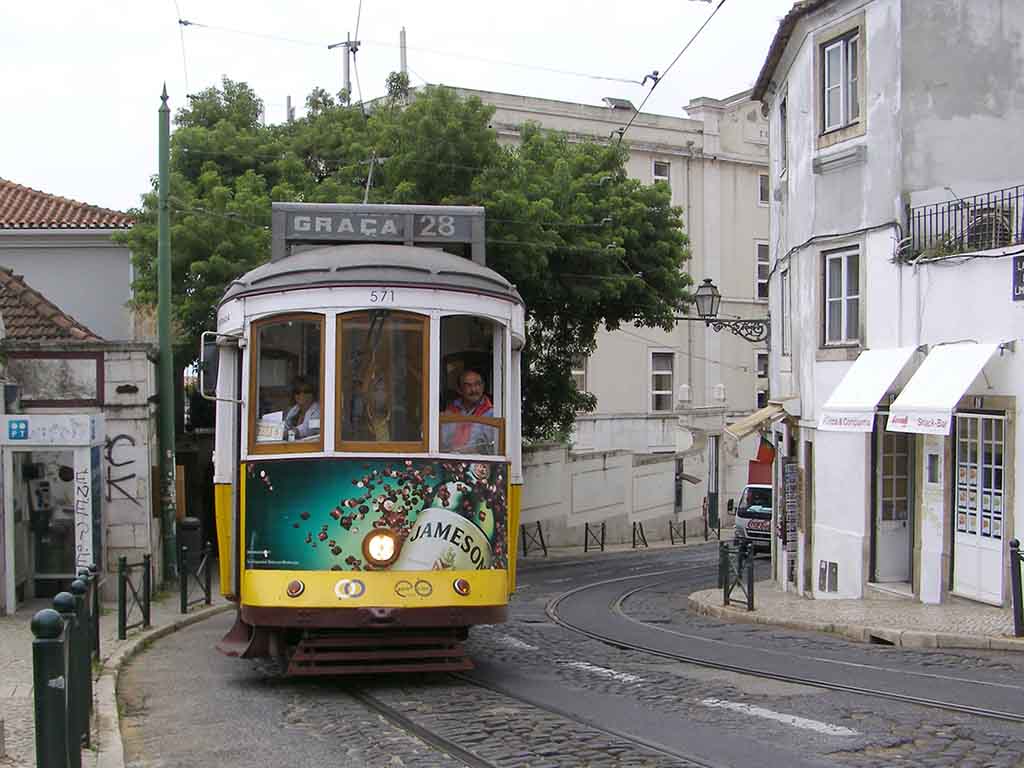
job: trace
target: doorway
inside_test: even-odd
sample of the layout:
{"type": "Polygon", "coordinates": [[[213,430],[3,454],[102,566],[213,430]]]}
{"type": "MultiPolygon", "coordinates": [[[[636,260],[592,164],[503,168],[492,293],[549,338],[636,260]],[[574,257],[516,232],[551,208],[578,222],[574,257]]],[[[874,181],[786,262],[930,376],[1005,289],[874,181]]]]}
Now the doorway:
{"type": "Polygon", "coordinates": [[[875,479],[873,536],[874,540],[874,581],[880,583],[910,583],[912,578],[913,486],[913,434],[885,431],[885,416],[880,416],[876,423],[875,438],[875,479]]]}
{"type": "Polygon", "coordinates": [[[955,452],[956,463],[953,588],[955,594],[1001,606],[1003,597],[1003,541],[1004,525],[1006,418],[1002,415],[974,414],[958,414],[956,415],[955,452]]]}

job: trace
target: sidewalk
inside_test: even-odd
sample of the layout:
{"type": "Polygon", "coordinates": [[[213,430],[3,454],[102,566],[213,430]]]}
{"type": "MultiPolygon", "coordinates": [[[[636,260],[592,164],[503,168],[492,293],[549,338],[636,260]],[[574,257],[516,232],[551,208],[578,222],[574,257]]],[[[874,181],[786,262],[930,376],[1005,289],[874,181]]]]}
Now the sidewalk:
{"type": "MultiPolygon", "coordinates": [[[[138,628],[129,631],[124,642],[117,639],[117,603],[104,602],[101,609],[100,634],[101,665],[98,682],[94,683],[94,711],[93,750],[83,750],[83,766],[100,766],[115,768],[123,767],[123,756],[115,696],[116,680],[120,665],[143,645],[185,625],[230,608],[231,604],[220,596],[218,583],[214,577],[211,608],[201,604],[192,607],[189,614],[181,615],[177,588],[155,594],[151,606],[151,627],[145,630],[138,628]]],[[[38,599],[25,604],[12,616],[0,616],[0,719],[3,723],[3,740],[0,744],[0,768],[35,766],[34,720],[31,618],[39,609],[53,607],[50,599],[38,599]]],[[[129,618],[129,624],[142,618],[137,609],[129,618]]],[[[200,588],[194,585],[191,594],[193,599],[202,594],[200,588]]],[[[116,573],[106,577],[116,579],[116,573]]]]}
{"type": "Polygon", "coordinates": [[[905,597],[867,588],[863,600],[844,599],[840,600],[807,599],[790,592],[783,592],[773,581],[755,583],[755,611],[747,612],[743,595],[735,593],[730,607],[722,606],[722,589],[705,590],[689,595],[689,608],[695,612],[729,620],[776,625],[794,629],[838,634],[862,642],[879,642],[907,648],[954,648],[1024,652],[1024,638],[1013,638],[1013,620],[1010,610],[954,597],[942,605],[926,605],[911,597],[905,597]]]}

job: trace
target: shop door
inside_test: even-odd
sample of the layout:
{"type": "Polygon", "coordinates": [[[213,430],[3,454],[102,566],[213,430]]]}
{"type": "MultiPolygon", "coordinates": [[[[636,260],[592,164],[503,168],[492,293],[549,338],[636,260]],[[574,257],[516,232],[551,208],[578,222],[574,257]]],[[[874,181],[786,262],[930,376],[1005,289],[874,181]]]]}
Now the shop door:
{"type": "Polygon", "coordinates": [[[911,581],[911,538],[910,511],[912,507],[911,461],[912,435],[885,431],[883,427],[876,430],[878,464],[877,468],[875,530],[875,581],[907,583],[911,581]]]}
{"type": "Polygon", "coordinates": [[[1002,546],[1003,530],[1005,417],[977,414],[956,414],[956,470],[953,592],[961,596],[1001,605],[1003,597],[1003,573],[1002,546]]]}

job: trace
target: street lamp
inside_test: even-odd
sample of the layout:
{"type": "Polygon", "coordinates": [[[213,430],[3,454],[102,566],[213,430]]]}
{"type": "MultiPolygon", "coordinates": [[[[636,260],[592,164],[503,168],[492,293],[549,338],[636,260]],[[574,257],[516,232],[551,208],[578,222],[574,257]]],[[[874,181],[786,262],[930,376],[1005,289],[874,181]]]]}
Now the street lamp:
{"type": "Polygon", "coordinates": [[[752,343],[762,342],[768,339],[770,327],[768,319],[746,319],[724,320],[717,317],[721,301],[721,294],[710,278],[705,278],[696,291],[694,297],[698,318],[676,316],[676,320],[695,321],[703,321],[707,327],[712,327],[717,333],[726,328],[734,334],[752,343]]]}

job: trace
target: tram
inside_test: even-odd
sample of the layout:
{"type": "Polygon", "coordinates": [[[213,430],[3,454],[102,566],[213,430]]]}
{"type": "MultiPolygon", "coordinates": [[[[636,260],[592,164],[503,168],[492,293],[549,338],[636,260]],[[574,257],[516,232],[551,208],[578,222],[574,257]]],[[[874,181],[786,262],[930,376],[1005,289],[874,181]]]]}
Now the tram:
{"type": "Polygon", "coordinates": [[[202,391],[216,402],[214,480],[221,591],[237,604],[237,622],[217,647],[229,656],[281,658],[294,675],[469,669],[463,643],[471,626],[504,622],[515,581],[516,538],[522,486],[520,353],[524,343],[525,308],[515,287],[486,265],[482,207],[283,203],[272,209],[272,260],[230,283],[217,309],[217,330],[203,335],[202,391]]]}

